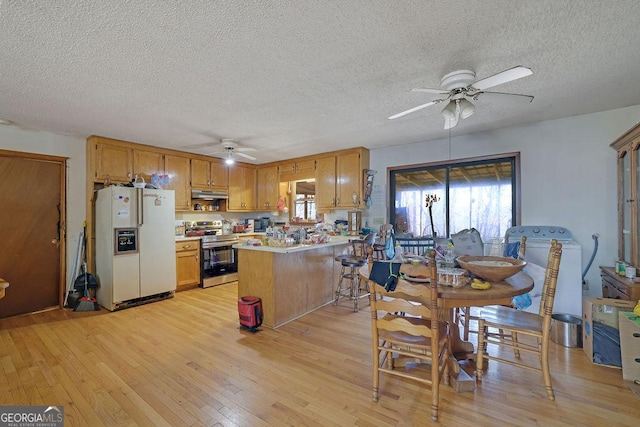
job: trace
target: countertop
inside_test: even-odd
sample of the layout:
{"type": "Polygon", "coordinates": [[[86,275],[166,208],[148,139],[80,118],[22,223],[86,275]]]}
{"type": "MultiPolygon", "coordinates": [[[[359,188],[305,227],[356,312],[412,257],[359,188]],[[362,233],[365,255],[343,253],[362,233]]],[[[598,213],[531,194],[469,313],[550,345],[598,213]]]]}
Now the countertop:
{"type": "Polygon", "coordinates": [[[240,244],[233,245],[233,248],[239,249],[278,253],[291,253],[311,250],[323,247],[330,247],[340,245],[348,244],[351,239],[353,239],[353,236],[331,236],[331,240],[329,242],[325,243],[306,245],[299,245],[288,247],[257,246],[253,246],[240,244]]]}
{"type": "MultiPolygon", "coordinates": [[[[235,236],[240,239],[243,238],[249,238],[252,236],[263,236],[267,233],[261,232],[263,233],[257,232],[252,232],[250,233],[238,233],[232,234],[235,236]]],[[[175,236],[175,241],[177,242],[181,241],[196,240],[200,240],[202,236],[175,236]]]]}

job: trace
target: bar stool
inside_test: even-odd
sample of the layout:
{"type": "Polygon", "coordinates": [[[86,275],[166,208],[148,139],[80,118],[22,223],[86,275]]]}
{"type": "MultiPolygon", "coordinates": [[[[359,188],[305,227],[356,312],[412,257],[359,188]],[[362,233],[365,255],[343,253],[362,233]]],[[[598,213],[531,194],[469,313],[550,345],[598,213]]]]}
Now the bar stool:
{"type": "Polygon", "coordinates": [[[339,281],[335,293],[334,305],[338,305],[339,299],[342,297],[352,299],[354,306],[354,312],[359,312],[359,299],[369,296],[368,283],[364,281],[364,287],[359,275],[359,269],[365,265],[366,261],[349,255],[343,255],[335,258],[335,260],[341,262],[341,272],[339,281]],[[365,291],[364,294],[360,292],[365,291]]]}

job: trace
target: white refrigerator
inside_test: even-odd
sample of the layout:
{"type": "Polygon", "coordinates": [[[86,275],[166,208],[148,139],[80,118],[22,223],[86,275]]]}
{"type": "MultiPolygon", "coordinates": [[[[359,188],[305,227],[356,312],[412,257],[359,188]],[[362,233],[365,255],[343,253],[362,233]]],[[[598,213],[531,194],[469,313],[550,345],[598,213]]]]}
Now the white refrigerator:
{"type": "Polygon", "coordinates": [[[175,200],[174,191],[116,186],[111,186],[97,191],[95,206],[96,210],[95,232],[96,274],[100,285],[95,295],[100,305],[111,311],[145,302],[173,296],[176,288],[175,233],[175,200]]]}

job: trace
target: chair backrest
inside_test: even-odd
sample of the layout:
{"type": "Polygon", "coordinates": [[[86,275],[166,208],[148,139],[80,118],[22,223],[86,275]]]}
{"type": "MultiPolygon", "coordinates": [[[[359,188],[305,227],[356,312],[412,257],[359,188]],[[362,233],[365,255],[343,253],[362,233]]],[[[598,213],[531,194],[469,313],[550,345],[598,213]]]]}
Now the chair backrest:
{"type": "Polygon", "coordinates": [[[433,238],[429,237],[408,238],[400,237],[394,237],[395,243],[400,245],[404,253],[408,253],[422,256],[426,256],[431,249],[434,249],[434,242],[433,238]]]}
{"type": "Polygon", "coordinates": [[[414,318],[438,319],[439,302],[437,291],[437,269],[435,259],[435,251],[431,250],[429,255],[430,261],[430,282],[426,285],[422,283],[411,283],[402,279],[398,280],[396,287],[393,291],[388,291],[382,286],[369,280],[370,292],[372,327],[374,342],[381,333],[402,331],[413,336],[431,337],[433,354],[439,354],[438,343],[438,338],[440,334],[438,322],[430,322],[430,327],[416,322],[414,318]]]}
{"type": "Polygon", "coordinates": [[[393,225],[391,224],[384,224],[379,227],[378,241],[381,245],[385,243],[392,237],[393,233],[393,225]]]}
{"type": "Polygon", "coordinates": [[[504,244],[504,251],[503,256],[508,257],[512,257],[518,259],[524,259],[526,251],[526,236],[522,236],[519,242],[509,242],[509,236],[506,234],[504,244]]]}
{"type": "Polygon", "coordinates": [[[518,259],[525,259],[526,251],[526,236],[522,236],[518,252],[518,259]]]}
{"type": "Polygon", "coordinates": [[[350,242],[352,245],[353,255],[358,258],[365,259],[367,258],[368,248],[372,247],[375,241],[376,237],[376,233],[369,233],[362,239],[351,239],[350,242]]]}
{"type": "Polygon", "coordinates": [[[548,255],[547,265],[545,271],[545,278],[543,286],[539,312],[539,315],[543,317],[550,325],[554,302],[562,251],[562,244],[553,239],[551,243],[548,255]]]}

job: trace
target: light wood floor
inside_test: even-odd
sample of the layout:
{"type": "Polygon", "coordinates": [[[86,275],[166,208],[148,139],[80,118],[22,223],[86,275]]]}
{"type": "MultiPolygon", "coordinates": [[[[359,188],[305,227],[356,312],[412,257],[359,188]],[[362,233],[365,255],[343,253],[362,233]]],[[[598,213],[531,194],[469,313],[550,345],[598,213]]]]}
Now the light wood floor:
{"type": "MultiPolygon", "coordinates": [[[[370,314],[367,305],[358,314],[344,307],[328,306],[275,330],[264,329],[255,335],[238,329],[235,284],[180,292],[175,298],[113,313],[107,311],[78,313],[62,310],[0,320],[0,405],[64,405],[67,426],[132,425],[218,425],[231,426],[294,425],[421,426],[430,424],[430,392],[407,380],[382,376],[380,402],[371,402],[370,314]]],[[[547,401],[539,374],[493,363],[474,392],[456,393],[446,385],[441,388],[440,425],[535,425],[598,426],[603,425],[640,426],[640,402],[622,382],[621,371],[591,364],[581,350],[553,345],[551,356],[552,375],[556,402],[547,401]]]]}

